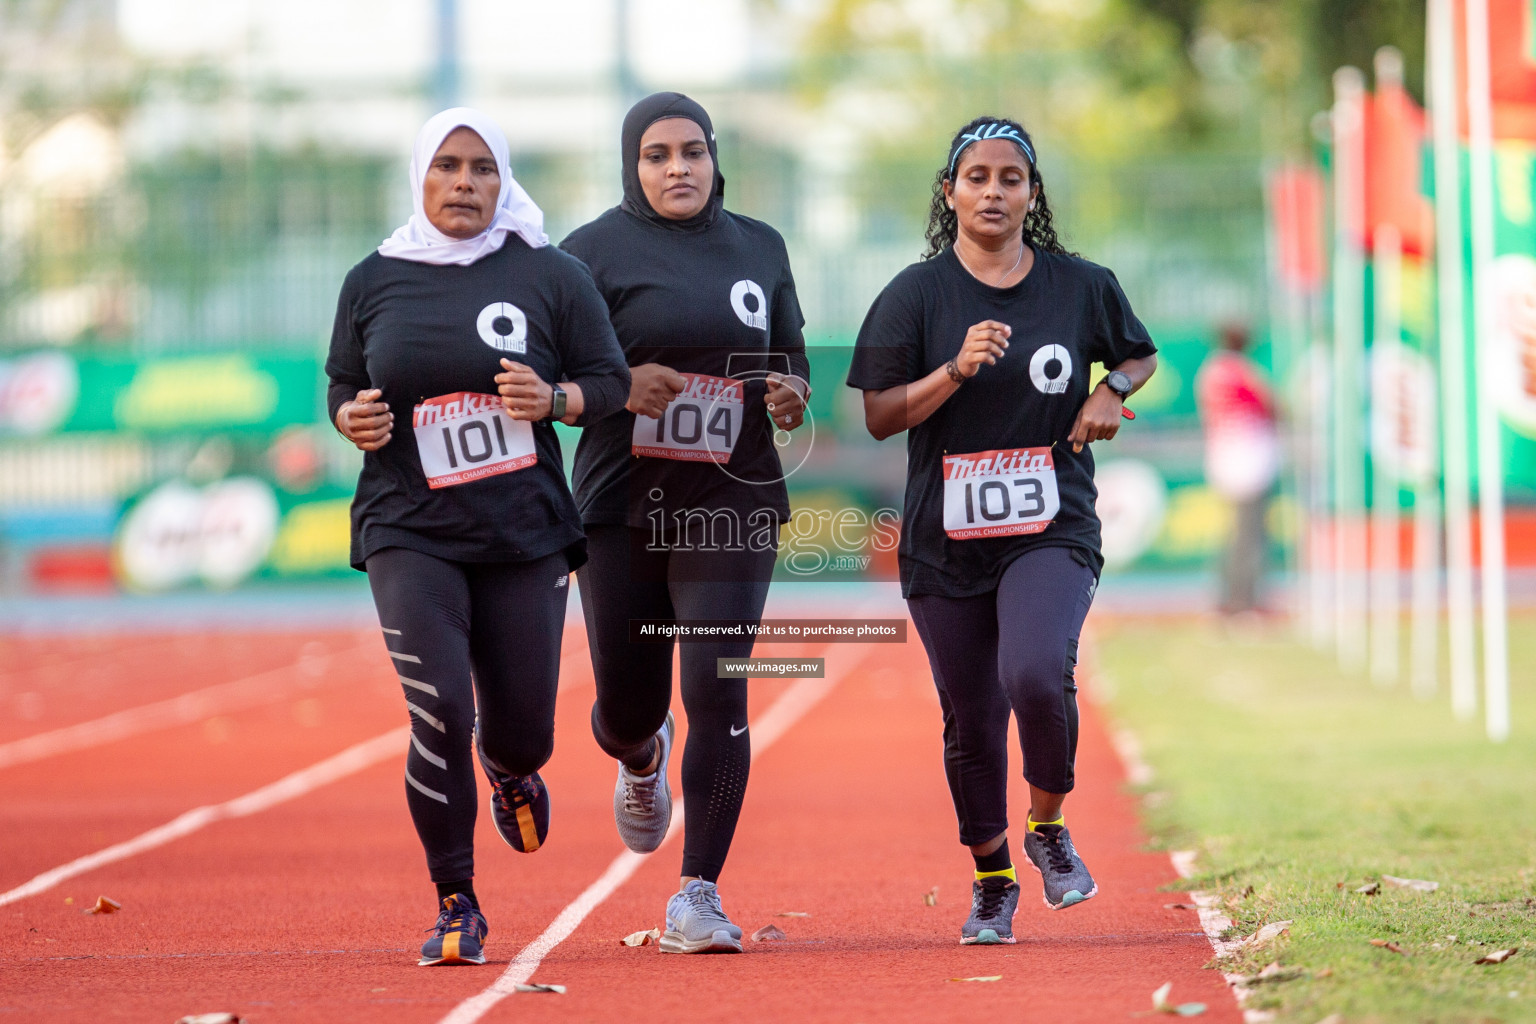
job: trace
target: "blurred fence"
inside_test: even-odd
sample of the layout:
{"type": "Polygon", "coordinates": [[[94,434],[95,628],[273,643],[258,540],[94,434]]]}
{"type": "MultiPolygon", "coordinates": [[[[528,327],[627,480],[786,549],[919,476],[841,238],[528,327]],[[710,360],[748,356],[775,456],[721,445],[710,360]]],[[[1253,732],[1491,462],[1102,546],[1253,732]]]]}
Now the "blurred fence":
{"type": "MultiPolygon", "coordinates": [[[[226,585],[252,578],[301,579],[346,575],[346,508],[359,458],[325,423],[321,367],[340,280],[407,213],[397,160],[306,152],[184,157],[133,168],[95,191],[0,189],[0,588],[226,585]]],[[[1163,370],[1137,402],[1142,419],[1102,456],[1108,487],[1131,487],[1129,541],[1116,548],[1117,565],[1185,569],[1203,564],[1221,540],[1224,509],[1202,486],[1191,384],[1214,324],[1235,318],[1262,327],[1266,310],[1264,224],[1257,166],[1247,159],[1185,158],[1121,166],[1053,165],[1052,202],[1068,245],[1113,268],[1164,351],[1163,370]]],[[[794,505],[817,509],[899,507],[903,446],[874,444],[864,431],[857,397],[840,385],[853,337],[871,300],[895,272],[918,257],[928,180],[876,182],[884,201],[861,203],[845,239],[828,240],[805,197],[819,186],[785,156],[722,135],[731,206],[780,226],[789,241],[813,352],[817,448],[792,481],[794,505]]],[[[518,177],[545,206],[555,239],[603,206],[612,167],[553,155],[519,161],[518,177]]],[[[839,568],[838,579],[890,571],[888,558],[839,568]]]]}

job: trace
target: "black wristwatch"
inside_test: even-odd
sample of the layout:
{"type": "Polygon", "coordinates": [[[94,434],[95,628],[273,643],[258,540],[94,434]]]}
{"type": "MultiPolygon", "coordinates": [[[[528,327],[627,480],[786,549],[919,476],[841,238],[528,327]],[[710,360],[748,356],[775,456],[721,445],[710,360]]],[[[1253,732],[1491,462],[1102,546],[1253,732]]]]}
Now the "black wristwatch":
{"type": "Polygon", "coordinates": [[[1124,401],[1134,390],[1134,384],[1129,375],[1119,370],[1113,370],[1108,373],[1104,379],[1104,383],[1124,401]]]}
{"type": "Polygon", "coordinates": [[[549,421],[558,421],[563,419],[566,414],[568,395],[558,384],[552,385],[551,407],[550,412],[545,419],[549,421]]]}

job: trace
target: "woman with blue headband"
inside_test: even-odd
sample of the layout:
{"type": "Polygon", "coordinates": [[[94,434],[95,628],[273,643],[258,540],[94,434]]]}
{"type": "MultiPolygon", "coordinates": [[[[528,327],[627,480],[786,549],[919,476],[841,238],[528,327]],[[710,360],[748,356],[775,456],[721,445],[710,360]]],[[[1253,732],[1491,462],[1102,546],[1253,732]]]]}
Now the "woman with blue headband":
{"type": "Polygon", "coordinates": [[[899,273],[874,302],[859,333],[848,384],[863,391],[866,425],[877,440],[908,431],[907,481],[898,557],[904,598],[929,657],[943,715],[946,770],[961,834],[975,861],[972,912],[960,931],[962,944],[1011,943],[1019,890],[1007,840],[1007,736],[1010,712],[1016,716],[1031,804],[1023,850],[1043,879],[1045,904],[1057,911],[1094,897],[1098,889],[1072,842],[1061,808],[1073,785],[1077,730],[1075,670],[1079,635],[1103,568],[1090,443],[1113,438],[1126,411],[1122,403],[1155,371],[1155,347],[1111,272],[1066,251],[1056,236],[1032,139],[1018,122],[985,116],[960,129],[936,178],[924,259],[899,273]],[[1110,371],[1090,388],[1091,363],[1110,371]]]}

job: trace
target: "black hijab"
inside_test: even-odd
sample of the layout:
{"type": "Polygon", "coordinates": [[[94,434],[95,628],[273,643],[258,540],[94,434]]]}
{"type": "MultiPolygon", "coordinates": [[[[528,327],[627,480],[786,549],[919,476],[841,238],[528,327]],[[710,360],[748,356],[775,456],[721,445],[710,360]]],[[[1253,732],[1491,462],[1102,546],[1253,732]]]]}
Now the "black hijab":
{"type": "Polygon", "coordinates": [[[708,114],[697,102],[679,92],[663,92],[653,94],[637,102],[625,116],[621,133],[623,198],[621,207],[624,211],[665,229],[686,232],[700,232],[711,226],[723,207],[724,179],[720,169],[715,134],[708,114]],[[703,130],[714,167],[714,175],[710,197],[700,212],[685,220],[669,219],[656,212],[645,196],[638,173],[641,140],[646,130],[655,123],[668,118],[685,118],[694,122],[703,130]]]}

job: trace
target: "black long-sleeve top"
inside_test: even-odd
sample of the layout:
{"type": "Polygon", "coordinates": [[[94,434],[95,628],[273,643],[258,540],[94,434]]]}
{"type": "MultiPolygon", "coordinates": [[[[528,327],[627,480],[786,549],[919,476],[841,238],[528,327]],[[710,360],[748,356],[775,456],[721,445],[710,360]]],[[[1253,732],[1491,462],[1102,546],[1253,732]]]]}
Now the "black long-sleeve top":
{"type": "Polygon", "coordinates": [[[808,380],[809,372],[802,332],[804,323],[784,242],[778,232],[763,222],[722,210],[704,230],[672,231],[616,207],[569,235],[560,245],[590,267],[630,366],[657,362],[680,372],[744,379],[744,424],[726,465],[650,457],[633,453],[634,414],[620,409],[586,429],[577,448],[573,477],[583,523],[649,527],[658,509],[669,517],[691,510],[736,512],[744,522],[755,511],[770,508],[782,523],[789,515],[787,491],[764,400],[766,372],[790,373],[808,380]]]}
{"type": "Polygon", "coordinates": [[[581,388],[585,405],[579,425],[600,420],[624,406],[630,383],[629,371],[608,318],[606,306],[582,262],[553,247],[531,248],[514,234],[500,250],[468,266],[423,264],[371,254],[350,271],[340,293],[327,364],[330,418],[361,390],[379,387],[395,418],[391,441],[381,449],[366,453],[352,508],[351,564],[360,570],[371,553],[394,545],[457,561],[527,561],[565,549],[573,569],[586,560],[581,521],[565,478],[558,439],[550,422],[531,425],[533,464],[505,461],[507,446],[525,429],[481,397],[450,406],[426,400],[463,393],[494,397],[502,357],[528,365],[546,382],[570,381],[581,388]],[[429,482],[427,467],[447,461],[467,472],[429,482]],[[437,418],[444,407],[452,412],[480,408],[480,423],[437,418]],[[429,451],[424,464],[413,413],[429,451]]]}

